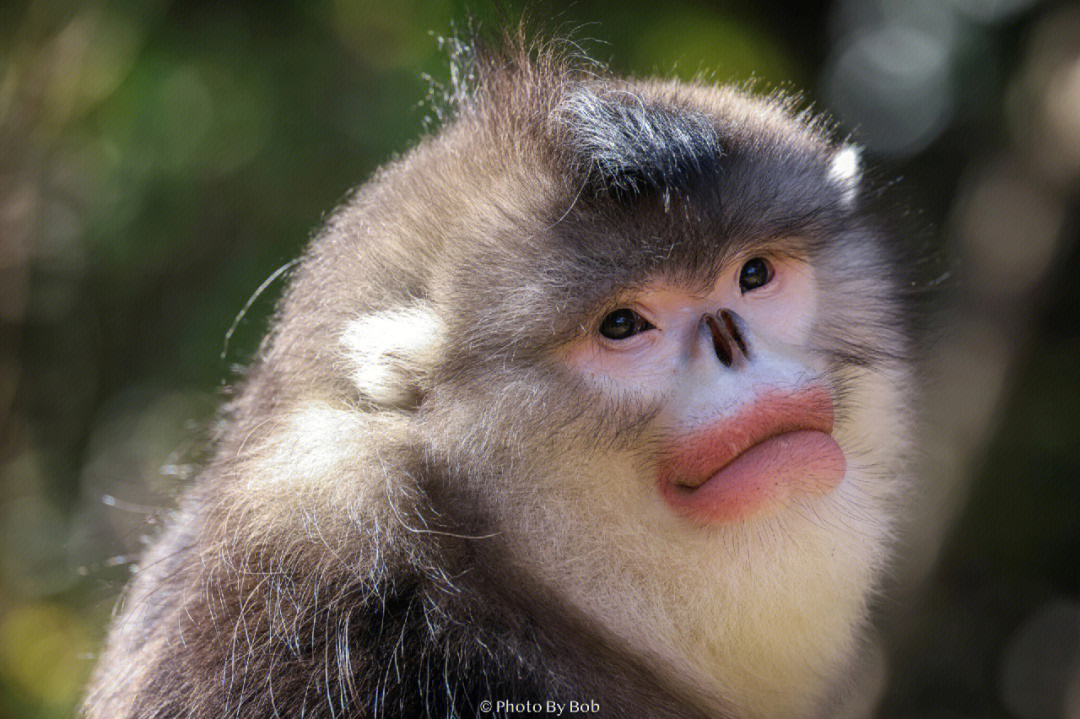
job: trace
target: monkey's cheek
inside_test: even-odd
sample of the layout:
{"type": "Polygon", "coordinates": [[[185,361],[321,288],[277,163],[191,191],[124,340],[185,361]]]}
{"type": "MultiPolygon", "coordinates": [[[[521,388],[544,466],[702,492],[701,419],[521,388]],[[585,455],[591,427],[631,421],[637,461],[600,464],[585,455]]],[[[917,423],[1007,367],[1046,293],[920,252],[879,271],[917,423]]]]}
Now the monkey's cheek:
{"type": "Polygon", "coordinates": [[[812,430],[800,430],[770,438],[745,451],[699,486],[690,488],[669,481],[661,482],[660,491],[667,503],[679,514],[692,521],[703,524],[713,524],[743,520],[778,509],[795,496],[825,494],[838,486],[845,476],[846,460],[840,447],[830,434],[812,430]]]}

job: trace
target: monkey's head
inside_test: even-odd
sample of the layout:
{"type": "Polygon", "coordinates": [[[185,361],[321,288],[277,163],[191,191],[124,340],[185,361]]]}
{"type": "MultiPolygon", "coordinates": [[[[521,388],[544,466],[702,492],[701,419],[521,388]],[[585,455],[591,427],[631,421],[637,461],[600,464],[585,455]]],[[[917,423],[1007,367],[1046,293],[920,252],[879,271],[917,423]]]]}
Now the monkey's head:
{"type": "Polygon", "coordinates": [[[908,444],[909,347],[904,268],[898,248],[871,210],[857,151],[830,138],[827,128],[783,99],[699,84],[626,81],[576,69],[551,55],[514,55],[475,63],[475,80],[444,127],[362,187],[314,242],[288,291],[238,414],[233,449],[258,465],[243,489],[264,499],[278,522],[354,523],[357,543],[379,522],[456,535],[481,547],[497,547],[507,564],[675,683],[706,687],[707,698],[742,715],[778,717],[820,707],[857,651],[866,607],[884,560],[908,444]],[[282,421],[260,426],[268,405],[282,421]]]}

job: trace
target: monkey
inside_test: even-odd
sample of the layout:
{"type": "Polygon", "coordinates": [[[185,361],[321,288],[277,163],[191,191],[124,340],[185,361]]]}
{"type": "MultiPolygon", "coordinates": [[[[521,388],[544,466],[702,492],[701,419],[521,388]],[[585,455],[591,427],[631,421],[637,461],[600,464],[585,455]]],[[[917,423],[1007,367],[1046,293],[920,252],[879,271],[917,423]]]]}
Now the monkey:
{"type": "Polygon", "coordinates": [[[895,231],[865,175],[858,149],[790,97],[723,85],[623,78],[553,43],[510,35],[501,45],[468,53],[443,123],[353,192],[313,239],[294,270],[250,369],[211,432],[212,453],[165,529],[142,559],[106,642],[81,711],[88,719],[190,717],[448,717],[544,715],[770,718],[831,716],[841,704],[864,647],[870,609],[892,552],[910,466],[916,360],[910,243],[895,231]]]}

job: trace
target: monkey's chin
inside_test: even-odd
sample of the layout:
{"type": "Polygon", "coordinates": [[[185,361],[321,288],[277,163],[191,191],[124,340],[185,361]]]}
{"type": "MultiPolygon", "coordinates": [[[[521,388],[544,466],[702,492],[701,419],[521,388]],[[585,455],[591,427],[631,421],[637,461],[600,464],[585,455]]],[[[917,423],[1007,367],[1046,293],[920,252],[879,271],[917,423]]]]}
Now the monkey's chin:
{"type": "Polygon", "coordinates": [[[827,433],[814,430],[797,430],[769,437],[744,451],[698,485],[690,486],[670,480],[662,480],[659,485],[662,496],[677,513],[697,523],[712,524],[744,520],[765,512],[775,511],[797,495],[827,494],[843,480],[847,462],[838,443],[827,433]]]}

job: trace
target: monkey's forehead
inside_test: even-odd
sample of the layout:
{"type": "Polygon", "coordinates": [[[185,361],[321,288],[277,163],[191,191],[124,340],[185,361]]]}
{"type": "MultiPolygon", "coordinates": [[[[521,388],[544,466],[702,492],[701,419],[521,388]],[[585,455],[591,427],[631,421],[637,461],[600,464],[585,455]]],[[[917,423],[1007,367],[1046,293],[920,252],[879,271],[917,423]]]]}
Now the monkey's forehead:
{"type": "Polygon", "coordinates": [[[462,243],[466,256],[471,245],[489,258],[500,248],[513,248],[504,259],[510,265],[523,256],[532,268],[566,282],[575,274],[589,283],[646,281],[646,274],[663,273],[692,282],[707,282],[732,255],[764,243],[796,253],[839,233],[852,217],[858,186],[858,155],[849,155],[845,173],[834,170],[843,150],[829,141],[821,123],[792,114],[790,102],[778,97],[758,98],[733,88],[588,78],[554,81],[525,76],[508,80],[446,136],[445,166],[454,166],[447,176],[460,178],[458,207],[474,210],[462,243]],[[541,83],[525,93],[519,83],[541,83]]]}
{"type": "MultiPolygon", "coordinates": [[[[641,240],[663,234],[665,243],[694,248],[692,260],[699,263],[703,254],[744,241],[774,240],[785,235],[827,235],[846,220],[855,206],[860,183],[858,157],[830,140],[824,123],[807,113],[795,114],[792,100],[776,95],[761,98],[734,88],[652,81],[644,82],[563,74],[508,71],[504,77],[493,71],[475,106],[460,116],[459,124],[431,143],[447,145],[446,164],[454,167],[444,175],[459,180],[446,188],[467,195],[461,205],[487,206],[494,214],[518,219],[541,218],[545,227],[573,224],[573,219],[586,217],[594,228],[606,217],[612,227],[629,224],[642,230],[625,232],[630,244],[651,253],[657,248],[640,246],[641,240]],[[838,156],[848,160],[838,173],[838,156]]],[[[669,257],[676,265],[681,258],[677,252],[669,257]]]]}

